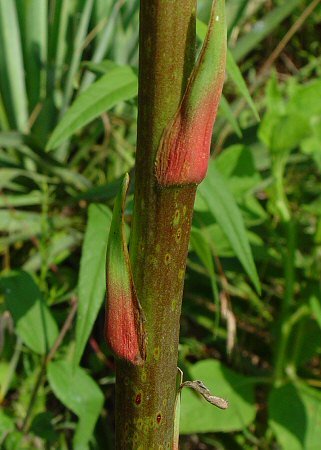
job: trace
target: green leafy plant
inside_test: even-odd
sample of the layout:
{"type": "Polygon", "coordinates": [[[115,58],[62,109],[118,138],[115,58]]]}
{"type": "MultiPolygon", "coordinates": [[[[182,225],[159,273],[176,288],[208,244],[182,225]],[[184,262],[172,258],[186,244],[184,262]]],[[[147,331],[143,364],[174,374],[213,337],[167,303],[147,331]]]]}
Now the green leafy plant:
{"type": "MultiPolygon", "coordinates": [[[[9,450],[16,448],[71,448],[114,449],[115,374],[121,371],[104,339],[105,257],[115,202],[127,171],[131,177],[122,219],[135,282],[145,275],[137,273],[141,254],[151,255],[146,265],[156,273],[157,256],[139,244],[158,238],[168,217],[155,225],[157,234],[151,239],[147,230],[140,243],[136,237],[142,230],[152,202],[139,205],[138,199],[145,181],[134,173],[138,107],[140,133],[142,120],[149,124],[138,143],[137,159],[155,179],[155,160],[164,129],[172,137],[179,128],[170,126],[172,117],[185,115],[190,101],[185,97],[183,110],[178,106],[186,91],[187,78],[195,63],[206,36],[212,1],[198,0],[195,42],[193,28],[183,13],[178,14],[185,24],[190,47],[176,25],[177,6],[168,19],[168,54],[185,49],[183,59],[167,61],[172,77],[167,84],[155,83],[151,90],[141,91],[137,109],[138,72],[139,1],[114,0],[71,1],[0,0],[0,250],[1,257],[0,338],[0,447],[9,450]],[[141,116],[141,103],[145,111],[152,102],[162,117],[141,116]],[[136,214],[143,205],[145,213],[136,214]],[[144,148],[150,156],[142,157],[144,148]]],[[[182,449],[287,448],[302,450],[317,447],[319,440],[321,325],[320,286],[320,81],[320,1],[294,1],[226,0],[228,49],[224,89],[216,119],[207,176],[196,191],[189,246],[184,235],[186,265],[177,363],[183,372],[176,372],[176,355],[153,388],[159,392],[165,381],[171,384],[169,404],[156,411],[155,434],[168,427],[175,435],[174,444],[182,449]],[[206,397],[217,402],[216,395],[228,399],[230,407],[224,412],[205,402],[206,397]],[[197,382],[180,389],[185,380],[201,380],[210,392],[197,382]],[[165,423],[167,406],[176,418],[165,423]]],[[[140,64],[146,72],[159,77],[168,72],[162,67],[154,72],[147,55],[140,64]]],[[[178,331],[179,303],[174,305],[184,280],[179,280],[179,289],[172,287],[175,326],[178,331]]],[[[141,378],[136,384],[126,387],[137,399],[141,378]]],[[[142,372],[142,365],[127,370],[133,379],[142,372]]],[[[143,55],[159,35],[144,40],[143,55]]],[[[163,192],[160,208],[171,210],[163,192]]],[[[143,280],[136,291],[140,302],[143,280]]],[[[165,278],[173,260],[161,274],[165,278]]],[[[152,27],[153,20],[149,20],[144,33],[152,27]]],[[[152,321],[143,322],[147,332],[152,321]]],[[[135,418],[142,411],[135,405],[135,418]]],[[[189,8],[193,1],[178,7],[189,8]]],[[[161,188],[176,191],[177,186],[161,188]]],[[[160,315],[154,321],[161,327],[160,315]]],[[[171,289],[164,280],[165,292],[171,289]]],[[[178,344],[178,332],[172,344],[178,344]]]]}

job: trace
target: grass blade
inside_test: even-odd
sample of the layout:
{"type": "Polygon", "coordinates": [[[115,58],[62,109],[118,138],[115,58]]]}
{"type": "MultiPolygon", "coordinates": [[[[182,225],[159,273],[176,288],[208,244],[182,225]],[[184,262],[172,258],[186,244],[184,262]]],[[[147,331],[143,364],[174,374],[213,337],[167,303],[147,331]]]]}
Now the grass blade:
{"type": "Polygon", "coordinates": [[[47,147],[48,151],[58,146],[68,139],[71,135],[97,117],[102,113],[116,105],[118,102],[130,99],[137,95],[137,78],[133,71],[127,66],[115,68],[99,79],[77,98],[53,132],[48,142],[47,147]]]}
{"type": "Polygon", "coordinates": [[[25,72],[29,103],[29,113],[31,113],[45,92],[47,57],[47,24],[48,10],[47,3],[42,0],[25,0],[17,3],[18,10],[20,18],[20,26],[22,42],[22,46],[25,64],[25,72]]]}
{"type": "Polygon", "coordinates": [[[230,50],[227,53],[227,71],[229,76],[234,83],[245,100],[251,109],[257,121],[260,121],[259,115],[255,105],[248,90],[247,86],[240,70],[234,59],[233,55],[230,50]]]}
{"type": "Polygon", "coordinates": [[[210,162],[207,177],[199,187],[200,193],[206,202],[210,211],[220,226],[227,237],[237,257],[252,281],[257,291],[260,293],[260,284],[247,235],[242,216],[228,187],[223,176],[218,170],[214,162],[210,162]]]}
{"type": "Polygon", "coordinates": [[[28,113],[26,90],[24,78],[24,67],[19,27],[16,6],[12,0],[0,0],[0,88],[4,103],[9,115],[11,127],[23,131],[27,131],[28,113]]]}
{"type": "Polygon", "coordinates": [[[288,2],[285,2],[281,5],[275,8],[268,14],[267,14],[263,20],[257,22],[252,29],[252,30],[239,39],[236,45],[232,50],[232,53],[236,62],[238,62],[242,59],[253,49],[267,36],[287,17],[291,14],[294,9],[304,1],[301,0],[292,0],[288,2]]]}
{"type": "Polygon", "coordinates": [[[74,357],[74,366],[78,365],[100,308],[104,300],[105,284],[105,263],[108,237],[112,214],[108,208],[102,205],[92,204],[89,208],[88,222],[83,245],[78,286],[78,294],[79,298],[77,319],[76,326],[76,339],[74,357]]]}
{"type": "Polygon", "coordinates": [[[61,111],[61,115],[65,112],[68,105],[72,96],[73,90],[73,86],[74,78],[79,67],[83,50],[83,44],[87,32],[92,9],[93,5],[93,0],[87,0],[84,5],[83,12],[82,12],[77,32],[75,36],[72,56],[69,70],[66,81],[64,95],[63,105],[61,111]]]}

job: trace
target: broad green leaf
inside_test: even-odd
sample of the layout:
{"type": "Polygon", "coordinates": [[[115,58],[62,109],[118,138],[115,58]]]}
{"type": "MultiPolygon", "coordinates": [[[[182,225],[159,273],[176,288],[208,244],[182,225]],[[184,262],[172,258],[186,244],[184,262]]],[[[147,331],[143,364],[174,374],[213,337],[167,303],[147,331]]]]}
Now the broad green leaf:
{"type": "Polygon", "coordinates": [[[226,235],[237,257],[243,266],[245,270],[251,279],[258,292],[260,292],[260,284],[244,224],[242,216],[230,191],[224,177],[219,171],[212,160],[209,165],[207,176],[203,183],[199,187],[199,192],[205,200],[210,211],[226,235]]]}
{"type": "Polygon", "coordinates": [[[13,432],[15,428],[14,419],[6,414],[3,410],[4,409],[0,409],[0,446],[3,442],[2,439],[6,437],[9,433],[13,432]]]}
{"type": "Polygon", "coordinates": [[[15,428],[6,438],[5,441],[5,450],[27,450],[25,445],[24,438],[24,433],[18,431],[17,432],[15,428]]]}
{"type": "Polygon", "coordinates": [[[27,272],[13,272],[0,278],[0,287],[5,297],[5,303],[12,316],[15,326],[15,330],[17,334],[28,347],[35,352],[41,354],[45,354],[53,345],[58,335],[58,327],[49,309],[44,300],[41,292],[31,276],[27,272]]]}
{"type": "Polygon", "coordinates": [[[74,133],[104,112],[110,109],[121,101],[129,100],[137,95],[137,77],[131,69],[127,66],[117,67],[109,72],[94,83],[85,91],[79,95],[64,116],[54,131],[47,144],[47,149],[51,149],[56,147],[62,143],[74,133]]]}
{"type": "Polygon", "coordinates": [[[76,326],[76,337],[74,359],[74,364],[78,365],[95,321],[104,298],[105,286],[105,265],[107,244],[112,215],[111,211],[105,205],[93,204],[89,208],[87,226],[82,251],[82,255],[80,263],[80,269],[78,285],[78,306],[76,326]]]}
{"type": "Polygon", "coordinates": [[[92,435],[96,423],[103,405],[104,397],[101,391],[93,379],[87,374],[85,370],[79,367],[74,368],[68,361],[54,361],[49,364],[47,372],[50,385],[57,398],[68,408],[77,415],[79,419],[73,439],[73,450],[84,450],[88,448],[88,443],[92,435]]]}
{"type": "Polygon", "coordinates": [[[291,0],[283,3],[264,16],[263,19],[254,22],[254,26],[250,32],[245,33],[237,42],[236,46],[232,49],[232,53],[236,62],[240,61],[242,59],[252,50],[282,22],[287,17],[291,14],[294,9],[304,2],[303,0],[291,0]]]}
{"type": "Polygon", "coordinates": [[[253,383],[244,376],[232,371],[216,360],[204,360],[193,365],[189,371],[189,376],[194,380],[201,380],[213,395],[221,397],[225,399],[229,402],[229,406],[227,410],[222,411],[211,405],[193,391],[186,388],[182,390],[180,433],[185,434],[215,432],[230,432],[244,429],[254,420],[256,412],[253,383]]]}
{"type": "Polygon", "coordinates": [[[259,184],[261,180],[261,177],[255,166],[253,157],[251,151],[248,147],[238,144],[240,145],[234,145],[225,149],[215,161],[216,167],[225,178],[229,188],[235,198],[239,201],[244,202],[245,196],[259,184]]]}
{"type": "Polygon", "coordinates": [[[320,448],[321,436],[321,396],[319,392],[302,384],[288,384],[279,388],[274,388],[270,395],[268,404],[269,408],[269,425],[274,432],[279,443],[284,450],[317,450],[320,448]]]}
{"type": "Polygon", "coordinates": [[[282,153],[290,151],[299,146],[302,140],[310,135],[311,131],[309,120],[299,112],[298,113],[279,118],[279,119],[273,128],[271,136],[270,148],[273,153],[282,153]]]}
{"type": "Polygon", "coordinates": [[[293,95],[288,104],[287,109],[288,112],[305,114],[310,117],[321,114],[321,103],[319,99],[321,95],[321,81],[318,79],[297,88],[296,92],[293,95]]]}
{"type": "Polygon", "coordinates": [[[30,427],[30,432],[43,439],[47,442],[51,442],[55,441],[59,437],[58,432],[55,431],[53,424],[54,419],[55,419],[54,415],[50,412],[41,412],[35,416],[30,427]]]}

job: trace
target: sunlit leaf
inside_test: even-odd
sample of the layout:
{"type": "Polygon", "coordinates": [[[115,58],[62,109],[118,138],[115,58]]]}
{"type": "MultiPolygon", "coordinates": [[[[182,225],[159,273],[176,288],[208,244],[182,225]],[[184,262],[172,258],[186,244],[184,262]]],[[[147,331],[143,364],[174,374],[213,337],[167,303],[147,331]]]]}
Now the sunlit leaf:
{"type": "Polygon", "coordinates": [[[57,147],[78,130],[100,115],[114,106],[121,101],[129,100],[137,95],[137,77],[134,73],[131,68],[127,66],[117,67],[110,71],[93,84],[76,98],[75,102],[73,103],[55,129],[47,144],[47,149],[51,149],[57,147]]]}
{"type": "Polygon", "coordinates": [[[58,335],[58,327],[49,309],[44,300],[41,292],[31,276],[27,272],[13,272],[6,276],[1,277],[0,282],[1,291],[4,293],[6,305],[12,316],[15,326],[15,331],[25,344],[33,351],[40,354],[45,354],[53,345],[58,335]]]}
{"type": "Polygon", "coordinates": [[[47,373],[50,385],[54,393],[63,404],[77,415],[79,419],[73,440],[73,449],[78,450],[85,450],[93,432],[95,425],[100,413],[103,403],[104,397],[101,391],[93,379],[89,376],[85,370],[79,367],[73,368],[69,362],[65,361],[54,361],[49,364],[47,373]]]}

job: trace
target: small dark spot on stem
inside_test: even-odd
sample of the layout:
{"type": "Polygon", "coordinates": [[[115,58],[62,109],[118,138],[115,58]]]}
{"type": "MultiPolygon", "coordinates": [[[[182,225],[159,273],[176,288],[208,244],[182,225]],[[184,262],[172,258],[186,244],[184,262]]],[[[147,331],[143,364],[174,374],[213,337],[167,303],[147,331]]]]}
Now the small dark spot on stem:
{"type": "Polygon", "coordinates": [[[142,397],[141,393],[138,393],[136,396],[135,401],[136,405],[140,405],[141,403],[142,397]]]}
{"type": "Polygon", "coordinates": [[[158,424],[160,424],[162,417],[160,413],[159,412],[156,419],[158,424]]]}

